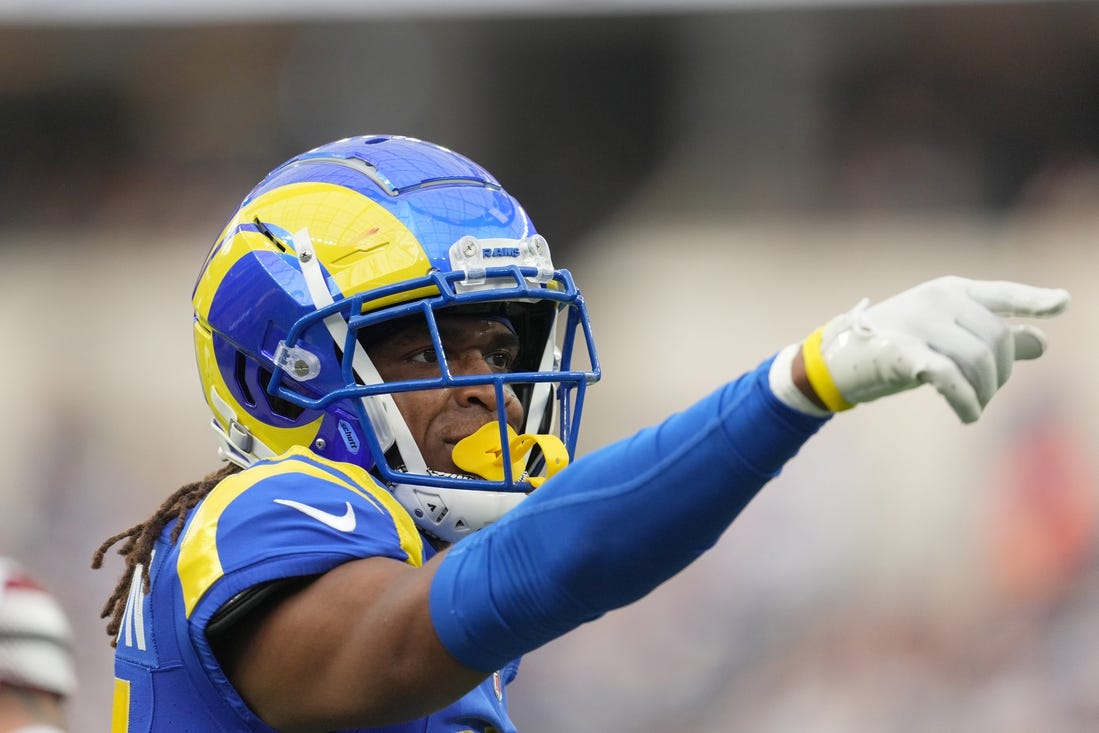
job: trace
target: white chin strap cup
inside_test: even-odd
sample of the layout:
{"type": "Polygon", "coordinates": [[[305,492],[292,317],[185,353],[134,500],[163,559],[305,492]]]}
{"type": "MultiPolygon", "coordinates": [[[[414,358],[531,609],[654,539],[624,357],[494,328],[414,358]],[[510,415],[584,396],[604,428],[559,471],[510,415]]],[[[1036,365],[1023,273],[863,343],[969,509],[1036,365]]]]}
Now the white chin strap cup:
{"type": "Polygon", "coordinates": [[[444,541],[453,543],[495,522],[526,498],[526,494],[519,492],[503,492],[417,486],[405,484],[398,484],[391,487],[394,496],[412,515],[418,527],[444,541]]]}

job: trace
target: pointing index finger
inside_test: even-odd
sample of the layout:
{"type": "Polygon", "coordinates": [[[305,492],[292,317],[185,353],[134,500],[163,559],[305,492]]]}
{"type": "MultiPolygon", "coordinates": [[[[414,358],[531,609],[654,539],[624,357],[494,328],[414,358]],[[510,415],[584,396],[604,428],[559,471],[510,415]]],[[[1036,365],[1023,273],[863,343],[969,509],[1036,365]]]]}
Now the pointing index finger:
{"type": "Polygon", "coordinates": [[[1070,295],[1067,290],[1056,288],[1043,288],[1020,283],[1005,281],[974,281],[968,284],[966,291],[970,297],[997,315],[1007,317],[1017,316],[1044,317],[1054,316],[1064,311],[1070,300],[1070,295]]]}

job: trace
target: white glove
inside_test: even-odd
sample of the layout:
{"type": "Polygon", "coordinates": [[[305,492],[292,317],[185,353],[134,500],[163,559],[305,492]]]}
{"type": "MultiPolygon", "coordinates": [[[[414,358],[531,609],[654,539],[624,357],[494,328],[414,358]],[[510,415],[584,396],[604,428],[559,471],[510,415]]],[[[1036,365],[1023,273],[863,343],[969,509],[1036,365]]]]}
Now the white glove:
{"type": "Polygon", "coordinates": [[[837,411],[931,382],[964,423],[976,421],[986,404],[1010,376],[1014,361],[1041,357],[1047,343],[1041,331],[1030,324],[1008,324],[1005,316],[1047,317],[1063,312],[1070,298],[1068,291],[1002,281],[976,281],[950,276],[923,283],[870,307],[865,299],[848,313],[837,317],[806,339],[802,347],[807,376],[816,393],[830,410],[837,411]]]}

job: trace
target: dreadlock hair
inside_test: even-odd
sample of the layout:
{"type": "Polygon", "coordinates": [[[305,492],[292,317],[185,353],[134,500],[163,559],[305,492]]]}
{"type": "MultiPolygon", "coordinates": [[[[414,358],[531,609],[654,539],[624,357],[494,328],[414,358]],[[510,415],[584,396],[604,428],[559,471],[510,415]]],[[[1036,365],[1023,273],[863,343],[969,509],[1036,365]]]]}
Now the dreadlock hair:
{"type": "Polygon", "coordinates": [[[241,470],[239,466],[230,463],[199,480],[181,487],[165,500],[155,514],[145,521],[106,539],[93,554],[91,568],[100,569],[107,551],[121,541],[125,540],[116,553],[125,559],[126,566],[113,592],[108,598],[100,614],[100,618],[109,618],[105,632],[112,637],[112,647],[116,642],[129,592],[132,576],[140,564],[144,591],[148,593],[150,589],[149,567],[152,550],[163,530],[171,521],[177,521],[171,532],[170,541],[173,546],[178,540],[188,513],[224,478],[241,470]]]}

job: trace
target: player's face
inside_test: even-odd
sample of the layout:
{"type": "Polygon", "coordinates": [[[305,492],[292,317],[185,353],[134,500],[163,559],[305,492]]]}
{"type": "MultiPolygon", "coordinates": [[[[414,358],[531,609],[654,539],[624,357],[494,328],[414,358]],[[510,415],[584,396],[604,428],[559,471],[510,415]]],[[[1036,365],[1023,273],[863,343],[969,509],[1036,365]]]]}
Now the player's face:
{"type": "MultiPolygon", "coordinates": [[[[476,385],[435,390],[395,393],[393,397],[429,468],[452,473],[459,472],[451,457],[454,445],[487,423],[497,420],[496,394],[493,385],[476,385]]],[[[454,376],[509,372],[518,355],[519,339],[506,324],[497,321],[469,315],[440,315],[437,320],[450,370],[454,376]]],[[[417,324],[400,330],[369,347],[369,354],[384,381],[436,378],[440,372],[435,348],[425,325],[417,324]]],[[[505,389],[505,404],[507,422],[518,431],[523,422],[523,410],[520,402],[510,389],[505,389]]]]}

